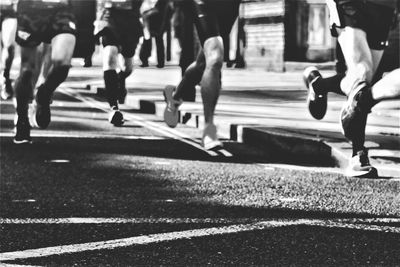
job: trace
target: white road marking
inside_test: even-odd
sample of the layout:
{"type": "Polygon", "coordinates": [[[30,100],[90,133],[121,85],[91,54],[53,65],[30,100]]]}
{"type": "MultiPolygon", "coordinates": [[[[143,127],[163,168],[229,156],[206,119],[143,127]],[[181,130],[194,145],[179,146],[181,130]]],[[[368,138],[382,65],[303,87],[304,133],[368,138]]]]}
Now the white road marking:
{"type": "Polygon", "coordinates": [[[19,202],[24,203],[32,203],[37,201],[34,199],[15,199],[17,200],[12,200],[12,202],[17,203],[19,202]]]}
{"type": "MultiPolygon", "coordinates": [[[[125,114],[126,118],[141,126],[157,132],[190,145],[205,152],[211,156],[219,156],[219,154],[213,151],[205,150],[200,144],[196,142],[188,136],[178,131],[162,125],[144,119],[138,116],[131,114],[125,114]]],[[[58,90],[63,93],[73,97],[93,107],[97,108],[106,112],[110,111],[106,103],[95,102],[93,99],[85,97],[79,94],[68,88],[63,87],[58,90]]]]}
{"type": "MultiPolygon", "coordinates": [[[[200,224],[209,223],[216,224],[227,223],[234,224],[241,223],[258,222],[263,220],[259,218],[187,218],[128,218],[116,217],[112,218],[98,217],[70,217],[66,218],[0,218],[0,224],[158,224],[162,223],[175,224],[200,224]]],[[[397,218],[354,218],[330,220],[330,221],[352,223],[359,223],[363,224],[372,223],[377,223],[381,224],[394,223],[400,224],[400,218],[397,218]]],[[[168,199],[164,201],[172,201],[168,199]]],[[[323,220],[315,220],[320,222],[323,220]]],[[[307,220],[311,222],[313,220],[307,220]]]]}
{"type": "MultiPolygon", "coordinates": [[[[81,217],[72,217],[70,218],[0,218],[0,224],[145,224],[158,224],[162,223],[175,224],[182,224],[186,223],[191,224],[218,223],[228,223],[232,224],[254,222],[254,219],[244,218],[236,218],[232,219],[226,218],[113,218],[81,217]]],[[[171,202],[171,199],[162,200],[171,202]]]]}
{"type": "MultiPolygon", "coordinates": [[[[166,140],[167,138],[166,137],[156,136],[129,135],[123,135],[101,134],[91,134],[91,133],[83,135],[78,133],[58,133],[53,131],[49,131],[37,132],[34,131],[30,133],[32,137],[37,137],[56,138],[60,138],[83,139],[115,139],[138,140],[166,140]]],[[[16,133],[10,132],[0,132],[0,138],[3,137],[14,137],[16,133]]]]}
{"type": "Polygon", "coordinates": [[[37,258],[63,254],[78,253],[97,250],[105,250],[131,246],[143,245],[150,244],[187,239],[239,233],[246,232],[298,225],[332,228],[338,228],[358,230],[383,232],[400,233],[400,227],[382,226],[348,222],[345,220],[329,220],[307,219],[300,219],[296,220],[283,220],[279,221],[275,220],[258,222],[247,224],[242,224],[218,227],[189,230],[155,234],[110,240],[85,243],[68,245],[64,245],[49,247],[10,252],[6,252],[0,253],[0,261],[10,261],[18,259],[37,258]]]}
{"type": "Polygon", "coordinates": [[[47,160],[44,162],[51,163],[70,163],[70,160],[64,159],[54,159],[52,160],[47,160]]]}
{"type": "Polygon", "coordinates": [[[13,264],[9,264],[1,263],[1,267],[38,267],[40,266],[33,265],[29,265],[13,264]]]}
{"type": "Polygon", "coordinates": [[[312,166],[314,167],[302,166],[298,165],[280,164],[264,164],[260,163],[259,165],[263,166],[263,167],[268,169],[272,169],[272,170],[277,168],[280,169],[294,170],[303,171],[322,172],[326,173],[326,172],[330,173],[341,174],[342,172],[340,169],[332,167],[318,167],[312,166]]]}

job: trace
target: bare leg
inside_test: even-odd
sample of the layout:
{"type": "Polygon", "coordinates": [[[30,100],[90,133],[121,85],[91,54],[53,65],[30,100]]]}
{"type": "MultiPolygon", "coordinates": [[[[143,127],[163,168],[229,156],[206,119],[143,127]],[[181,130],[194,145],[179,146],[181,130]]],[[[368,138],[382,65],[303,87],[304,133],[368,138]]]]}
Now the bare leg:
{"type": "Polygon", "coordinates": [[[372,98],[377,102],[384,100],[393,99],[400,99],[400,68],[394,70],[386,75],[380,80],[372,87],[372,98]]]}
{"type": "Polygon", "coordinates": [[[14,57],[16,44],[15,41],[15,37],[17,24],[17,20],[14,18],[8,18],[3,21],[2,27],[1,38],[1,42],[3,46],[1,50],[0,72],[1,78],[0,83],[2,87],[1,97],[4,99],[8,99],[12,97],[13,93],[10,77],[10,72],[12,65],[14,57]]]}

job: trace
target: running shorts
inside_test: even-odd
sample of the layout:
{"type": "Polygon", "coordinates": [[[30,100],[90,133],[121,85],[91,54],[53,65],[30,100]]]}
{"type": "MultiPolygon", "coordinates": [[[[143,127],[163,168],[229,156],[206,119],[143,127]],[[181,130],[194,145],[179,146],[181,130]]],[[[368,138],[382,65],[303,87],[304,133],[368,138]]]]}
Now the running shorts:
{"type": "Polygon", "coordinates": [[[338,37],[337,28],[351,27],[363,30],[366,34],[368,43],[370,48],[376,50],[383,50],[388,44],[388,40],[389,32],[395,20],[396,13],[394,8],[388,7],[390,6],[375,3],[370,1],[360,0],[327,0],[328,7],[330,12],[331,28],[332,36],[338,37]]]}
{"type": "Polygon", "coordinates": [[[237,19],[239,11],[240,0],[190,0],[192,4],[193,15],[195,19],[196,28],[198,33],[201,44],[203,45],[205,41],[209,38],[229,34],[236,19],[237,19]]]}
{"type": "Polygon", "coordinates": [[[33,47],[38,46],[41,42],[49,43],[56,35],[64,33],[76,34],[76,21],[69,4],[69,0],[19,0],[17,7],[17,23],[18,21],[16,40],[19,45],[26,47],[33,47]]]}
{"type": "Polygon", "coordinates": [[[96,35],[101,38],[101,42],[104,47],[109,45],[118,47],[121,54],[125,57],[133,57],[140,38],[143,34],[143,29],[140,20],[139,5],[134,3],[129,10],[125,5],[120,4],[120,6],[105,7],[99,20],[106,22],[106,26],[96,35]]]}

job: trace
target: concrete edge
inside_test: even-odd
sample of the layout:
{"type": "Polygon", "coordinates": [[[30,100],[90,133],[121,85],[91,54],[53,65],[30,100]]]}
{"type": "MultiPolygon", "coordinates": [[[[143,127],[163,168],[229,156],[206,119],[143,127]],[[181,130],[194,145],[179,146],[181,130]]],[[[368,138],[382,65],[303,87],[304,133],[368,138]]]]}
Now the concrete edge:
{"type": "MultiPolygon", "coordinates": [[[[343,169],[347,168],[349,157],[338,146],[331,142],[325,140],[287,131],[288,132],[277,131],[272,128],[270,130],[260,129],[260,125],[239,125],[231,123],[222,123],[217,117],[216,119],[221,137],[244,144],[271,151],[279,158],[291,162],[310,164],[314,164],[317,166],[334,166],[343,169]]],[[[137,109],[142,113],[153,114],[159,117],[163,117],[165,103],[162,98],[149,97],[148,99],[142,99],[133,95],[128,95],[125,105],[137,109]]],[[[179,113],[179,122],[191,127],[200,128],[203,124],[204,120],[203,115],[195,114],[183,109],[179,113]]],[[[399,177],[399,171],[392,168],[387,168],[383,165],[377,166],[380,175],[386,177],[399,177]]],[[[93,89],[98,94],[104,94],[104,88],[100,87],[93,89]]]]}

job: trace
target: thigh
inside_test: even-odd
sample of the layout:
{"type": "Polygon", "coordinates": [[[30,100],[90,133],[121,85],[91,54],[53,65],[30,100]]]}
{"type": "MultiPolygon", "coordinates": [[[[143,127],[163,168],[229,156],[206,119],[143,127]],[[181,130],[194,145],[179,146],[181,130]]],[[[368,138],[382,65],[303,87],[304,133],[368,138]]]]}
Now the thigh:
{"type": "Polygon", "coordinates": [[[17,19],[15,18],[6,18],[3,20],[2,27],[2,32],[1,39],[4,46],[4,47],[8,47],[15,44],[15,40],[17,25],[17,19]]]}
{"type": "Polygon", "coordinates": [[[51,44],[51,59],[53,62],[57,62],[63,65],[70,65],[76,41],[75,35],[74,35],[70,33],[62,33],[57,35],[52,39],[51,44]]]}

